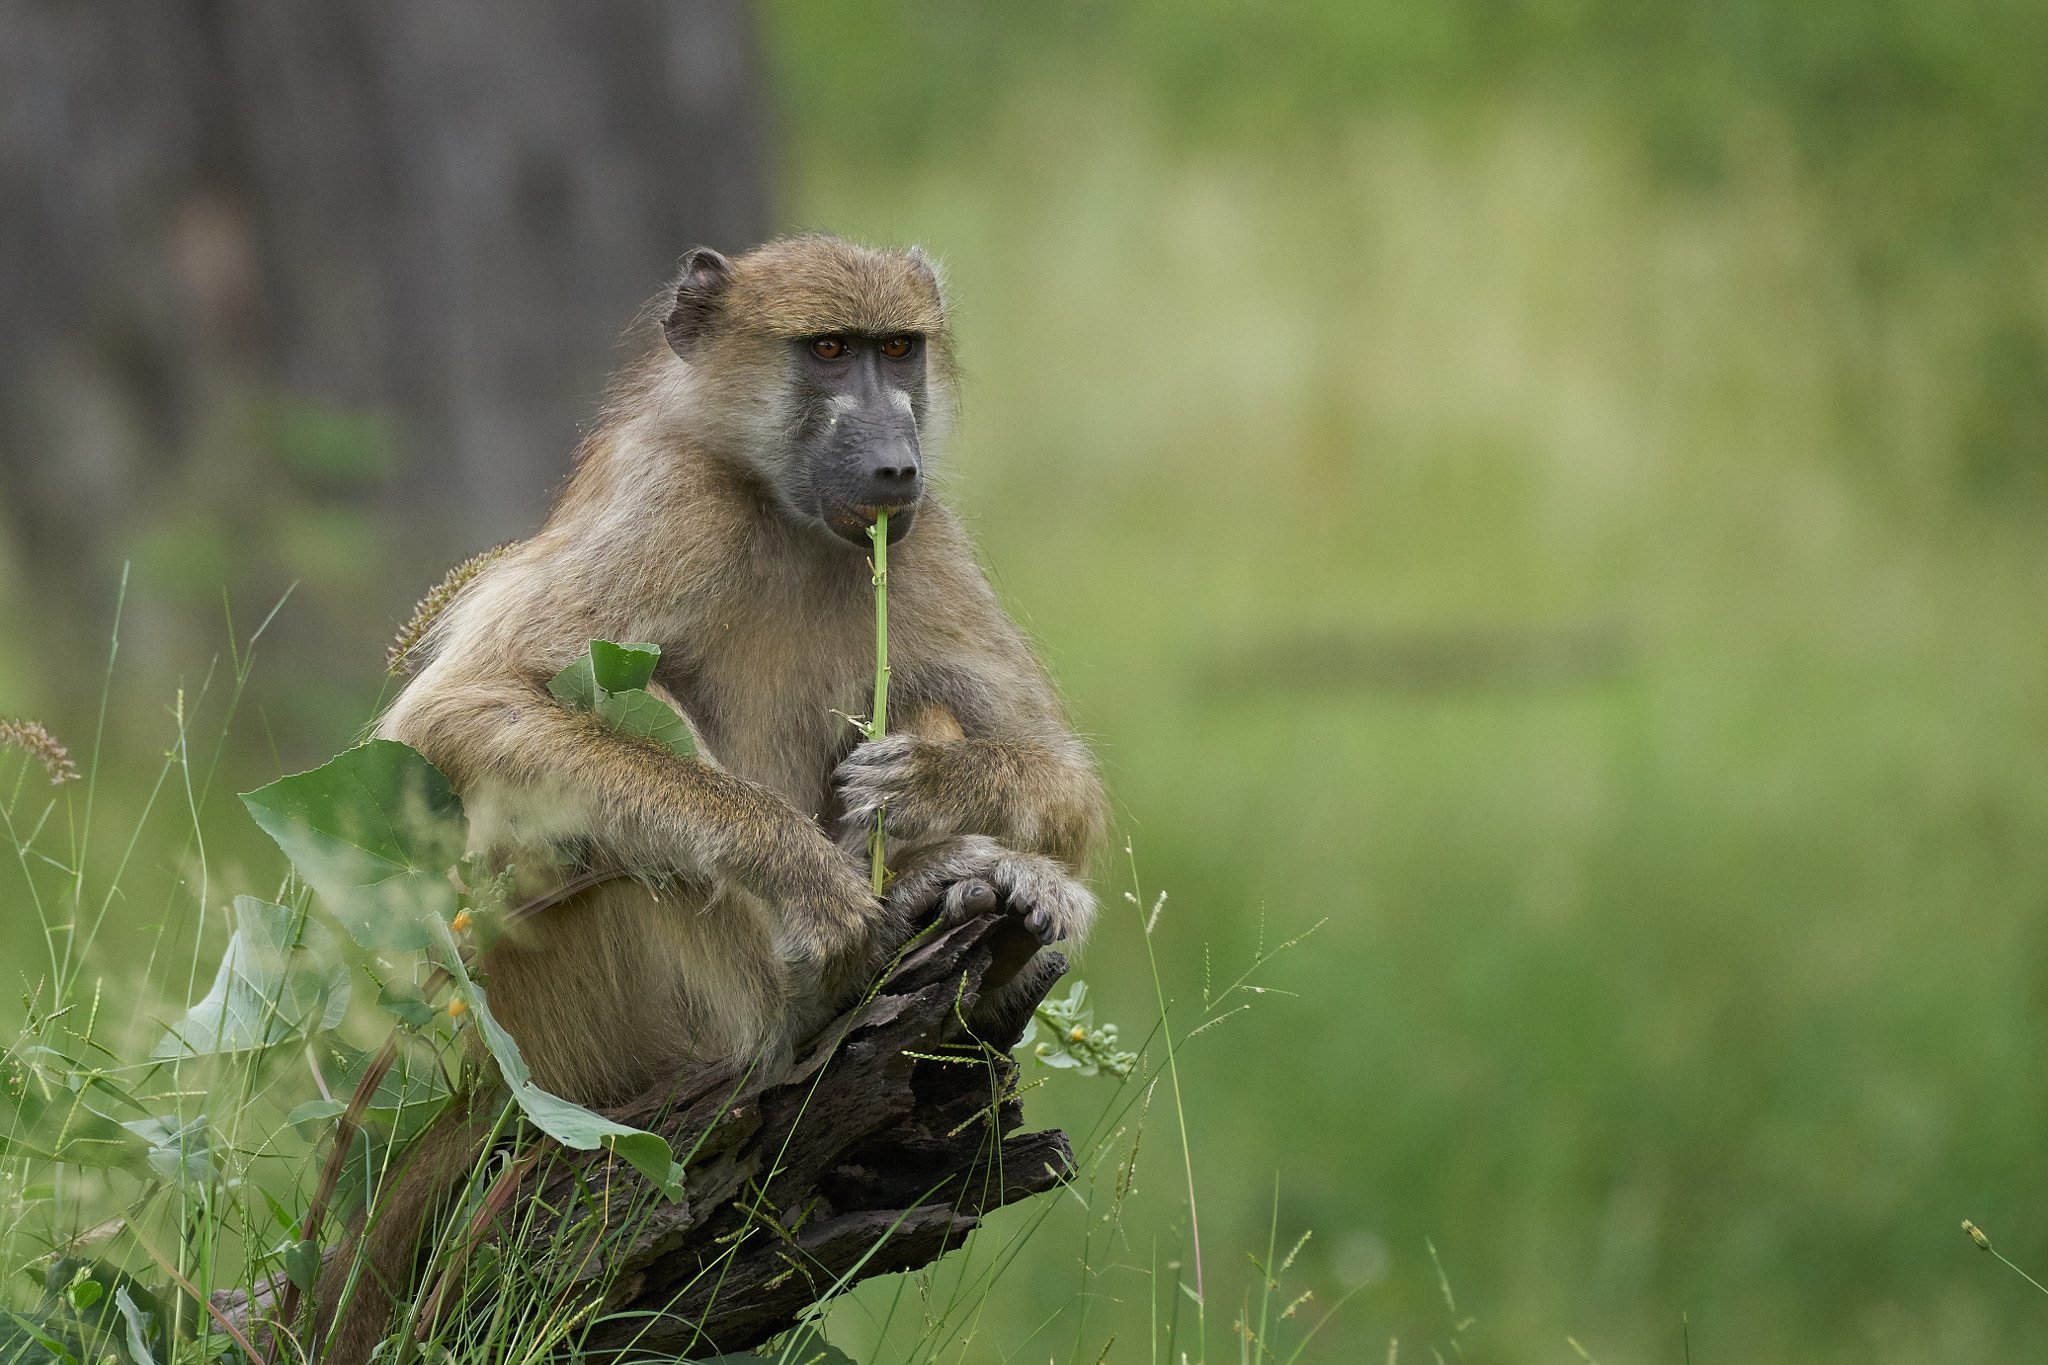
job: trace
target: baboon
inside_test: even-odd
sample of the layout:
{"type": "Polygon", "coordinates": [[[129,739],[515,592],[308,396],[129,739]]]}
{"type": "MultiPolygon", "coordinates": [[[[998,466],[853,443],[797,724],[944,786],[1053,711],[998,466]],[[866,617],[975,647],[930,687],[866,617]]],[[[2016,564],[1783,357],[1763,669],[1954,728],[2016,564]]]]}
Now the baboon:
{"type": "MultiPolygon", "coordinates": [[[[587,868],[623,873],[535,916],[484,956],[490,1000],[544,1088],[589,1105],[621,1102],[693,1066],[768,1065],[840,1008],[923,917],[997,907],[1049,942],[1084,936],[1095,905],[1081,878],[1105,828],[1105,805],[1094,767],[1027,644],[982,576],[962,528],[929,491],[928,468],[955,415],[955,367],[938,273],[921,250],[890,253],[819,235],[779,240],[732,259],[703,247],[688,253],[661,322],[665,342],[623,376],[542,530],[491,561],[446,607],[416,651],[417,673],[382,718],[376,733],[414,745],[449,777],[470,812],[475,850],[516,869],[526,894],[587,868]],[[701,757],[687,760],[557,703],[544,684],[596,639],[656,642],[662,650],[655,680],[691,724],[701,757]],[[891,733],[865,743],[847,718],[869,708],[874,646],[869,528],[889,513],[891,733]],[[894,879],[882,901],[871,895],[865,853],[877,810],[894,879]]],[[[380,1207],[367,1276],[404,1295],[427,1188],[380,1207]]],[[[326,1357],[355,1365],[383,1333],[390,1301],[360,1290],[326,1357]]],[[[427,1152],[415,1164],[444,1180],[461,1164],[427,1152]]],[[[323,1320],[332,1313],[344,1256],[320,1291],[323,1320]]]]}

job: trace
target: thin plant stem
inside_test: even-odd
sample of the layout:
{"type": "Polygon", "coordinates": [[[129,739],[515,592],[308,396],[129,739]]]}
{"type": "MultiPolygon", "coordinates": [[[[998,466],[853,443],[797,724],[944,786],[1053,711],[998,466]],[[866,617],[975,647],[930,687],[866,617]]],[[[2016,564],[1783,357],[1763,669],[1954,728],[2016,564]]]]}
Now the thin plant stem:
{"type": "Polygon", "coordinates": [[[2035,1288],[2048,1295],[2048,1288],[2006,1257],[1994,1247],[1987,1235],[1972,1222],[1966,1219],[1961,1224],[1963,1230],[1979,1248],[1991,1254],[1998,1260],[2019,1275],[2035,1288]]]}
{"type": "Polygon", "coordinates": [[[247,1339],[222,1313],[207,1296],[201,1294],[147,1239],[138,1227],[131,1221],[127,1229],[134,1239],[153,1260],[172,1277],[192,1301],[198,1304],[243,1350],[251,1360],[263,1359],[247,1339]]]}
{"type": "MultiPolygon", "coordinates": [[[[124,560],[114,615],[107,665],[103,676],[102,691],[94,733],[93,754],[89,767],[84,816],[73,852],[74,881],[73,890],[74,906],[82,905],[85,859],[89,842],[99,776],[106,718],[114,669],[118,658],[120,621],[124,608],[131,564],[124,560]]],[[[65,986],[60,977],[59,986],[62,990],[65,986]]]]}
{"type": "Polygon", "coordinates": [[[1152,943],[1150,926],[1146,922],[1142,892],[1137,873],[1134,850],[1127,841],[1126,853],[1131,865],[1134,902],[1145,944],[1166,1043],[1168,1068],[1172,1086],[1186,1174],[1190,1216],[1190,1234],[1195,1275],[1195,1301],[1197,1308],[1197,1351],[1206,1361],[1206,1301],[1195,1187],[1189,1136],[1177,1066],[1177,1050],[1170,1028],[1166,1026],[1167,1006],[1163,984],[1152,943]]]}
{"type": "MultiPolygon", "coordinates": [[[[869,740],[881,739],[886,733],[887,698],[890,670],[888,657],[887,584],[888,513],[880,510],[869,533],[873,546],[872,560],[875,610],[875,678],[871,711],[866,731],[869,740]]],[[[874,830],[870,833],[871,891],[879,898],[886,882],[885,847],[883,832],[884,810],[877,809],[874,830]]]]}
{"type": "Polygon", "coordinates": [[[2023,1269],[1995,1249],[1991,1252],[1997,1259],[2023,1278],[2031,1285],[2045,1294],[2048,1294],[2048,1288],[2023,1269]]]}
{"type": "Polygon", "coordinates": [[[1265,1343],[1268,1328],[1272,1291],[1277,1285],[1277,1276],[1279,1272],[1276,1268],[1278,1207],[1279,1193],[1279,1174],[1276,1170],[1266,1260],[1259,1268],[1261,1273],[1261,1299],[1257,1340],[1261,1359],[1267,1353],[1265,1343]]]}

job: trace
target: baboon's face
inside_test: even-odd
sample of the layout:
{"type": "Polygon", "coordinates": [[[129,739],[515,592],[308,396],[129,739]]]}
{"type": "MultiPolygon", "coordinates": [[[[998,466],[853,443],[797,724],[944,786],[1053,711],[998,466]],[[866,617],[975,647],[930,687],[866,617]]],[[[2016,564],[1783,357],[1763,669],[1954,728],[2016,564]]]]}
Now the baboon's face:
{"type": "Polygon", "coordinates": [[[908,531],[925,487],[919,434],[927,403],[927,339],[915,332],[836,331],[790,341],[792,385],[797,408],[789,471],[796,476],[783,492],[843,539],[864,546],[878,514],[888,512],[891,543],[908,531]]]}
{"type": "Polygon", "coordinates": [[[925,459],[948,423],[951,407],[951,353],[937,273],[922,251],[884,252],[820,235],[773,242],[733,261],[706,247],[689,251],[664,330],[670,346],[695,372],[700,412],[720,450],[751,467],[790,516],[863,548],[880,513],[888,513],[891,543],[908,532],[925,489],[925,459]]]}

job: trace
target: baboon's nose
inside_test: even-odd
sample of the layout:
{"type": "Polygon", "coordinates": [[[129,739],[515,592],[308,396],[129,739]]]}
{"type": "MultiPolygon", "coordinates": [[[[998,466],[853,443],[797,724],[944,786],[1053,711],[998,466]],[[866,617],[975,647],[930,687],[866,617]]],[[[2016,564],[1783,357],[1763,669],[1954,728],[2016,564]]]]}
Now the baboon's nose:
{"type": "Polygon", "coordinates": [[[920,467],[916,445],[899,437],[878,442],[871,450],[866,465],[870,496],[867,500],[878,506],[902,506],[917,500],[920,494],[920,467]]]}

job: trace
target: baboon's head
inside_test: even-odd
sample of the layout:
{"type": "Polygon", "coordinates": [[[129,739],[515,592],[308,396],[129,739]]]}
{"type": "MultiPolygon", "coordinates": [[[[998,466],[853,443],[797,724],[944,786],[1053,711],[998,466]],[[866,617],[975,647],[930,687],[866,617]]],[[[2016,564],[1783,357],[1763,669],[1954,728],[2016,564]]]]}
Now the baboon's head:
{"type": "Polygon", "coordinates": [[[670,346],[692,370],[694,394],[712,424],[719,448],[744,462],[769,485],[785,511],[864,548],[878,512],[888,512],[891,542],[908,531],[927,484],[926,462],[951,411],[951,355],[938,276],[923,251],[885,252],[821,235],[779,240],[731,260],[705,247],[687,254],[664,331],[670,346]]]}

